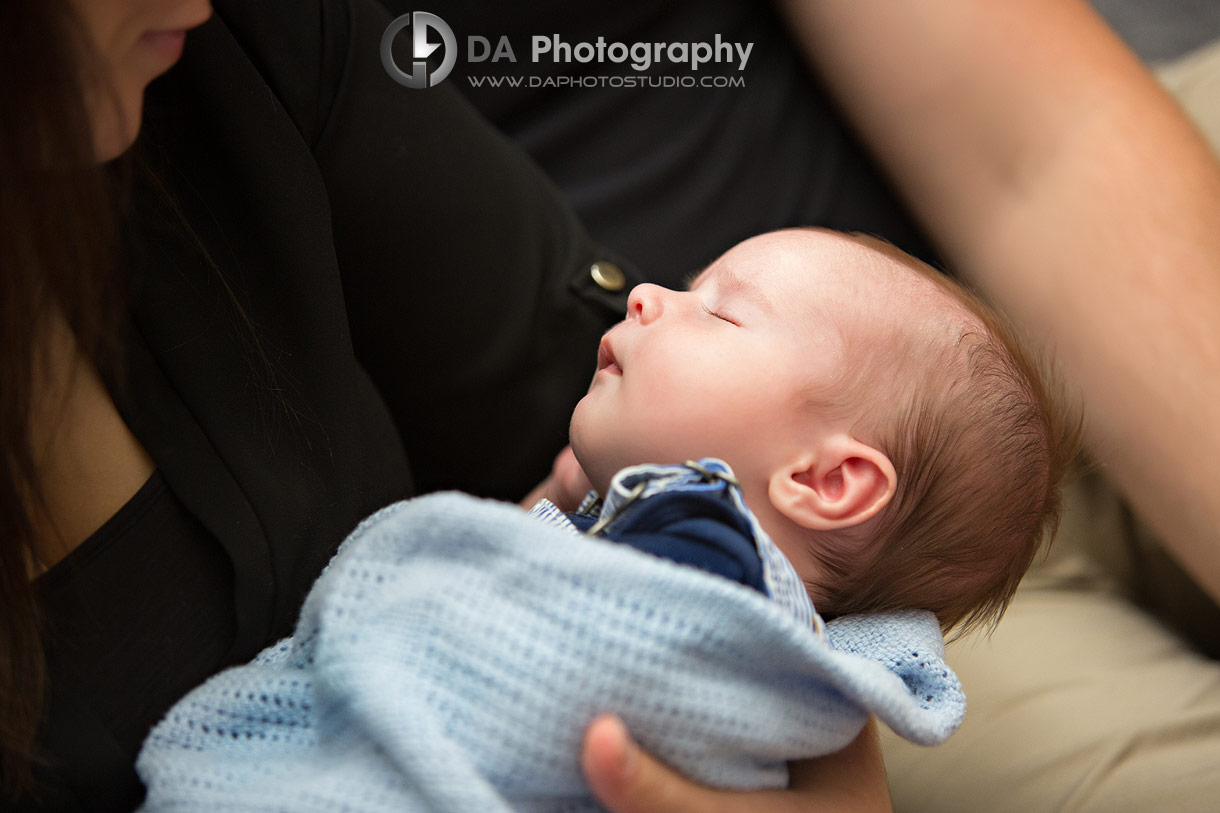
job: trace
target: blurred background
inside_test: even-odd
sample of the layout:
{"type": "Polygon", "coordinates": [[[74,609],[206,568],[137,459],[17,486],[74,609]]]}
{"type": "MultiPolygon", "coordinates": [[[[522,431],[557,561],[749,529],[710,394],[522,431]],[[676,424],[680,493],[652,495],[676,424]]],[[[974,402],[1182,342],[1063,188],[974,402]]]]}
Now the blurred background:
{"type": "Polygon", "coordinates": [[[1145,61],[1154,64],[1172,60],[1220,38],[1220,3],[1215,0],[1092,0],[1092,5],[1145,61]]]}

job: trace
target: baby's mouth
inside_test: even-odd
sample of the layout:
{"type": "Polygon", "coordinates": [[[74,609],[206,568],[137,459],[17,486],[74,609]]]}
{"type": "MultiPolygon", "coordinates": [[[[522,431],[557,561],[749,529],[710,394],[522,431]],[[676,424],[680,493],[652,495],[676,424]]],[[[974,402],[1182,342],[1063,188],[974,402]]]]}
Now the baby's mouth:
{"type": "Polygon", "coordinates": [[[614,375],[622,375],[622,370],[614,354],[607,337],[603,337],[599,345],[597,368],[598,372],[604,371],[614,375]]]}

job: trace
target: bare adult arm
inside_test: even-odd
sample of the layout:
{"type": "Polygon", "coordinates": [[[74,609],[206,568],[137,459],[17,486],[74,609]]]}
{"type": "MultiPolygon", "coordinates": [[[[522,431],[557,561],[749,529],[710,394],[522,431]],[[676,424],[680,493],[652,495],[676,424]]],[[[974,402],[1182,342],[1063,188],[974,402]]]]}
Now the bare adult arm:
{"type": "Polygon", "coordinates": [[[585,776],[600,802],[616,813],[715,811],[719,813],[812,813],[884,811],[892,810],[874,723],[870,722],[853,743],[840,752],[818,759],[790,765],[791,785],[784,791],[739,792],[718,790],[692,783],[644,753],[631,740],[619,719],[604,715],[593,722],[587,732],[581,761],[585,776]]]}
{"type": "Polygon", "coordinates": [[[1220,164],[1186,118],[1129,51],[1082,0],[890,0],[783,0],[782,5],[808,56],[954,266],[1034,336],[1047,339],[1083,399],[1089,445],[1131,503],[1214,599],[1220,599],[1220,425],[1213,417],[1220,398],[1220,164]]]}

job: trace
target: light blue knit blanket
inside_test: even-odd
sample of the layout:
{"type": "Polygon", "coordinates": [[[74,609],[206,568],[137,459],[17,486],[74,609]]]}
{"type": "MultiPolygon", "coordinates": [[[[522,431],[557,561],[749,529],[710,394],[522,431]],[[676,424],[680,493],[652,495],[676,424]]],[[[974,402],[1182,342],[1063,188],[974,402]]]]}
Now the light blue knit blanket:
{"type": "Polygon", "coordinates": [[[181,700],[149,734],[136,766],[148,789],[146,810],[440,811],[551,810],[592,806],[578,763],[583,730],[598,713],[617,712],[642,746],[690,777],[715,785],[746,789],[782,787],[787,781],[785,761],[836,751],[854,739],[871,712],[907,739],[926,744],[940,743],[954,731],[965,709],[960,684],[942,660],[942,638],[931,614],[915,612],[841,618],[817,634],[755,590],[603,540],[577,537],[531,519],[513,506],[446,492],[395,504],[369,517],[345,542],[308,595],[294,635],[260,654],[252,663],[219,674],[181,700]]]}

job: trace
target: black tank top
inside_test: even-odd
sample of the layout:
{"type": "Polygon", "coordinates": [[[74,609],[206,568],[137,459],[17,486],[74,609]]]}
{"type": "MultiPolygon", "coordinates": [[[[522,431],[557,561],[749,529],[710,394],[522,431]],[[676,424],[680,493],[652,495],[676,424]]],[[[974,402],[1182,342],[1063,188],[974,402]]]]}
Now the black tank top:
{"type": "Polygon", "coordinates": [[[63,560],[33,582],[44,612],[48,650],[50,701],[43,743],[59,764],[47,765],[51,771],[66,767],[69,774],[106,776],[98,787],[78,786],[76,791],[100,808],[135,806],[143,796],[143,788],[129,770],[149,729],[178,698],[222,667],[234,637],[232,565],[215,539],[183,507],[157,471],[123,508],[63,560]],[[113,779],[121,766],[130,780],[119,787],[113,779]],[[85,764],[70,764],[78,753],[85,764]],[[148,544],[159,537],[165,544],[148,544]]]}
{"type": "Polygon", "coordinates": [[[178,698],[223,666],[235,632],[232,566],[216,540],[185,510],[159,472],[154,472],[140,490],[94,534],[33,583],[43,609],[48,653],[50,701],[41,743],[56,763],[46,767],[53,773],[77,776],[74,792],[98,809],[130,809],[141,800],[144,791],[130,768],[149,729],[178,698]]]}

